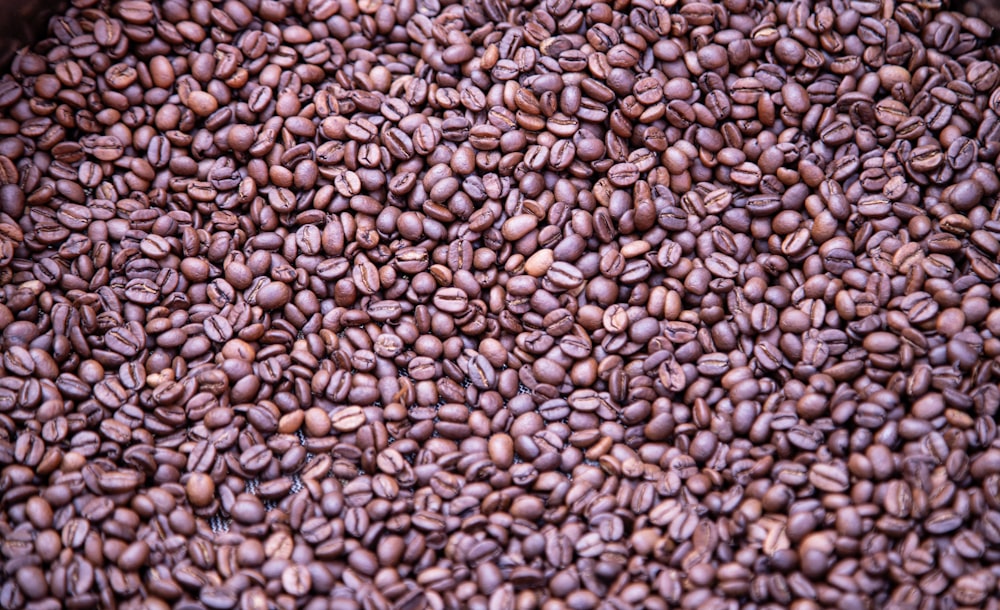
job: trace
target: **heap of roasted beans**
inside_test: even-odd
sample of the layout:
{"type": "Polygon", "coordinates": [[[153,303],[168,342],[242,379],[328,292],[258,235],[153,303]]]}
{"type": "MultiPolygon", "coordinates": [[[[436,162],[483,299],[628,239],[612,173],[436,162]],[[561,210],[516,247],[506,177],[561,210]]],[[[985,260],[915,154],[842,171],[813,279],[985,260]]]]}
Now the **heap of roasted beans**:
{"type": "Polygon", "coordinates": [[[560,610],[683,609],[998,610],[1000,569],[1000,283],[1000,50],[988,21],[929,0],[613,0],[76,0],[49,23],[49,37],[17,55],[0,92],[0,609],[381,609],[560,610]]]}

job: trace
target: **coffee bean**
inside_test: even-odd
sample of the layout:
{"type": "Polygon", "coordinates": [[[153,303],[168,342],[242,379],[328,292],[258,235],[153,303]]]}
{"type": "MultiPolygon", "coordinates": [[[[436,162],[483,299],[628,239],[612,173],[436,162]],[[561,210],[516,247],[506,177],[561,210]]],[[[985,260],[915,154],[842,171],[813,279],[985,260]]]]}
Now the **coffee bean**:
{"type": "Polygon", "coordinates": [[[208,607],[225,609],[235,607],[238,600],[236,592],[225,586],[213,586],[209,585],[200,589],[199,597],[199,601],[208,607]]]}
{"type": "Polygon", "coordinates": [[[286,284],[279,282],[269,282],[261,288],[256,295],[256,300],[258,305],[267,310],[276,309],[285,305],[291,298],[291,290],[286,284]]]}
{"type": "Polygon", "coordinates": [[[443,312],[454,314],[459,314],[467,311],[468,305],[468,295],[463,291],[457,288],[442,288],[435,293],[433,301],[435,306],[443,312]]]}
{"type": "Polygon", "coordinates": [[[201,473],[193,473],[186,483],[186,489],[188,498],[192,505],[199,507],[208,506],[214,497],[215,487],[213,482],[209,476],[201,473]]]}
{"type": "Polygon", "coordinates": [[[130,571],[135,571],[145,564],[149,556],[150,550],[148,544],[144,541],[136,541],[124,549],[118,558],[118,564],[123,570],[130,571]]]}
{"type": "Polygon", "coordinates": [[[28,599],[37,600],[45,597],[48,592],[45,575],[40,567],[31,565],[19,568],[15,575],[15,581],[20,589],[28,599]]]}
{"type": "Polygon", "coordinates": [[[819,489],[823,491],[833,492],[835,493],[845,491],[848,487],[850,482],[848,473],[842,465],[838,465],[827,463],[818,463],[811,468],[809,474],[809,481],[819,489]]]}
{"type": "Polygon", "coordinates": [[[286,567],[281,576],[281,581],[282,587],[286,593],[296,596],[301,596],[307,594],[310,590],[312,586],[312,578],[306,566],[300,565],[286,567]]]}
{"type": "Polygon", "coordinates": [[[925,522],[925,527],[929,533],[939,534],[953,531],[962,525],[962,517],[953,511],[943,510],[945,511],[937,511],[928,516],[925,522]]]}

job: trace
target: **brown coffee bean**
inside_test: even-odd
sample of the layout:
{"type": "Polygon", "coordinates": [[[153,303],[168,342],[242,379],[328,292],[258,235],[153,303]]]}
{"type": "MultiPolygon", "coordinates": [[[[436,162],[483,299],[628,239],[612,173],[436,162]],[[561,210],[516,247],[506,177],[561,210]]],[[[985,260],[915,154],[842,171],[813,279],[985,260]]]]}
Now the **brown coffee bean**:
{"type": "Polygon", "coordinates": [[[809,474],[809,481],[819,489],[825,491],[836,493],[846,491],[849,485],[849,474],[842,464],[838,465],[829,463],[818,463],[811,468],[809,474]]]}
{"type": "Polygon", "coordinates": [[[215,486],[212,480],[208,475],[200,473],[193,473],[186,483],[186,489],[188,498],[192,505],[198,507],[208,506],[214,498],[215,490],[215,486]]]}

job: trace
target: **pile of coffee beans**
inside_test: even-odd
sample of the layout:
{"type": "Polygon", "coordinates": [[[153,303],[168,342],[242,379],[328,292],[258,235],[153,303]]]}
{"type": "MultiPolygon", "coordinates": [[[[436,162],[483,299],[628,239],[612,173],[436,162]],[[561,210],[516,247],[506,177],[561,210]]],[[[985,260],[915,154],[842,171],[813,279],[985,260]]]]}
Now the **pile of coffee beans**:
{"type": "Polygon", "coordinates": [[[40,43],[18,52],[0,92],[0,609],[466,609],[1000,609],[1000,388],[1000,48],[987,21],[931,0],[75,0],[40,43]]]}

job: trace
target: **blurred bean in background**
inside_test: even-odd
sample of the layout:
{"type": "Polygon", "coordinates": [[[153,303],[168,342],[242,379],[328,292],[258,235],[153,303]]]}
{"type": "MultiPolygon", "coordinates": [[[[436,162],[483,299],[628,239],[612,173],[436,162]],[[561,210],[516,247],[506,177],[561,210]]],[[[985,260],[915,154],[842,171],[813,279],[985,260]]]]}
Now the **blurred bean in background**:
{"type": "Polygon", "coordinates": [[[1000,26],[1000,0],[964,0],[955,4],[956,8],[969,15],[981,18],[995,28],[1000,26]]]}
{"type": "Polygon", "coordinates": [[[69,4],[67,0],[0,0],[0,70],[7,71],[17,50],[36,41],[45,36],[49,18],[66,10],[69,4]]]}

